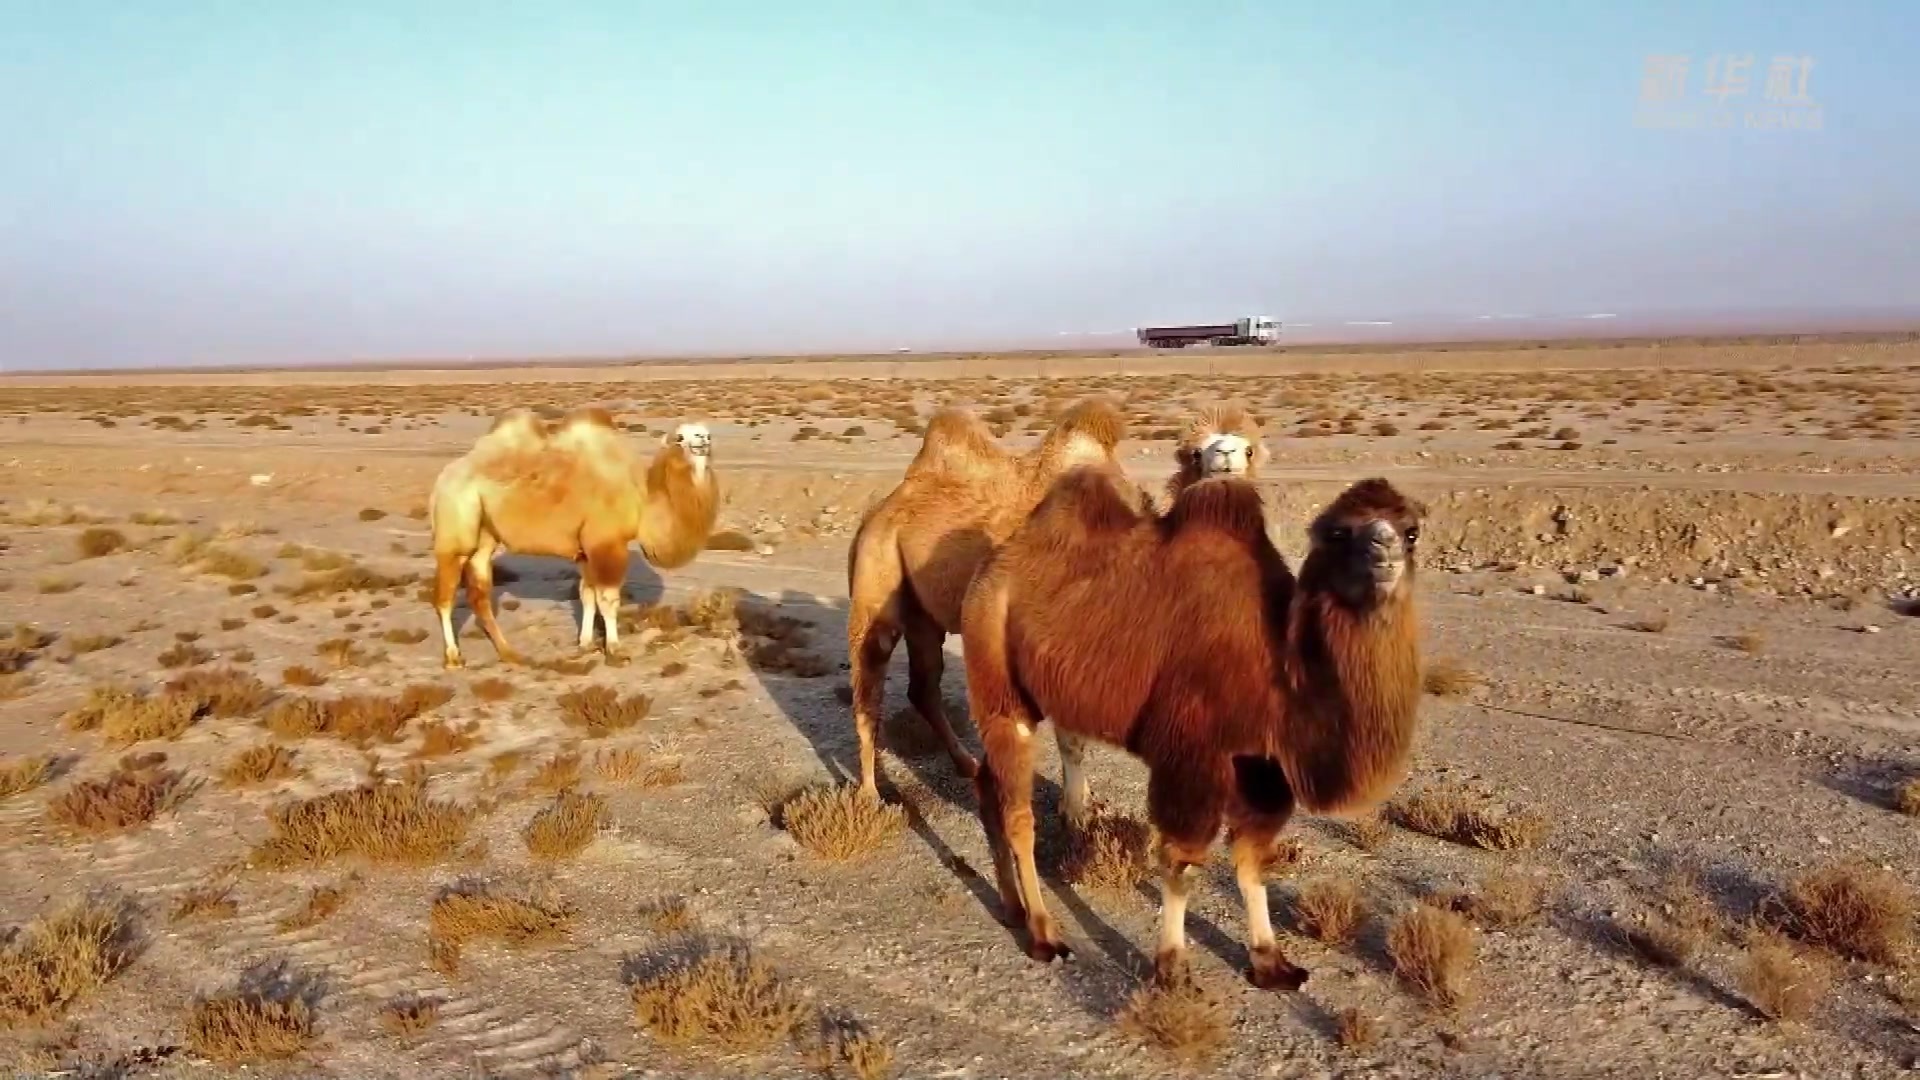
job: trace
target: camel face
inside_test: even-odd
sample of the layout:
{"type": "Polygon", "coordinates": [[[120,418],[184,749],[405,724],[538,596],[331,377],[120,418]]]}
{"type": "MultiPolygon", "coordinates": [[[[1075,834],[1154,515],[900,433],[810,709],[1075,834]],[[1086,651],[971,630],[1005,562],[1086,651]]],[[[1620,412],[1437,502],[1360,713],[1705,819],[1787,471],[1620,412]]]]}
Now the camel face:
{"type": "Polygon", "coordinates": [[[1219,433],[1211,436],[1198,448],[1197,455],[1201,476],[1206,477],[1225,475],[1246,476],[1252,469],[1256,447],[1246,438],[1235,434],[1219,433]]]}
{"type": "Polygon", "coordinates": [[[689,456],[698,459],[709,457],[711,451],[712,437],[706,425],[695,422],[679,424],[666,440],[668,445],[682,445],[689,456]]]}
{"type": "Polygon", "coordinates": [[[1364,480],[1347,491],[1310,526],[1311,555],[1330,590],[1343,601],[1358,608],[1384,602],[1411,585],[1424,507],[1403,496],[1383,479],[1364,480]]]}

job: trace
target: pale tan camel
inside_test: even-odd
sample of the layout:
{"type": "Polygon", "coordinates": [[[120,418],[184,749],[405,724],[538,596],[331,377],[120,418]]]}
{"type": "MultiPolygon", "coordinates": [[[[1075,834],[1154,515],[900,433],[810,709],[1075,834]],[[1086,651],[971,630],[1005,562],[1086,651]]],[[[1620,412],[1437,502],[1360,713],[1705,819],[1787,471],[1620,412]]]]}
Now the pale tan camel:
{"type": "MultiPolygon", "coordinates": [[[[1184,963],[1187,871],[1204,860],[1223,823],[1229,832],[1236,875],[1248,913],[1252,981],[1266,988],[1296,988],[1308,974],[1283,956],[1271,927],[1262,872],[1276,837],[1297,807],[1315,813],[1350,813],[1382,801],[1405,776],[1422,695],[1413,579],[1423,506],[1377,478],[1354,484],[1309,526],[1310,550],[1296,578],[1267,535],[1263,504],[1253,484],[1234,476],[1202,480],[1184,488],[1163,518],[1141,513],[1112,468],[1086,467],[1065,472],[1023,525],[981,566],[964,600],[963,633],[970,708],[986,750],[975,783],[1008,919],[1026,924],[1029,955],[1043,961],[1068,954],[1042,898],[1035,862],[1032,797],[1035,728],[1043,721],[1127,750],[1148,764],[1148,814],[1160,837],[1162,916],[1156,972],[1170,978],[1184,963]]],[[[1084,773],[1068,772],[1065,801],[1069,821],[1085,814],[1084,773]]]]}
{"type": "Polygon", "coordinates": [[[527,409],[509,410],[466,454],[442,468],[428,502],[436,567],[434,602],[443,633],[445,666],[457,669],[463,662],[451,618],[455,590],[464,571],[469,607],[504,663],[521,659],[501,634],[491,606],[492,561],[497,551],[572,559],[580,569],[581,649],[593,647],[595,612],[603,624],[608,655],[619,652],[617,615],[632,542],[638,541],[644,557],[655,566],[672,569],[689,563],[703,549],[715,521],[720,500],[717,479],[711,465],[711,434],[703,424],[681,423],[649,464],[631,450],[605,410],[590,407],[568,415],[551,429],[527,409]]]}
{"type": "Polygon", "coordinates": [[[1263,442],[1261,424],[1238,402],[1201,408],[1191,417],[1175,449],[1176,472],[1168,481],[1167,497],[1170,504],[1188,486],[1203,479],[1219,476],[1235,476],[1255,481],[1269,454],[1263,442]]]}
{"type": "Polygon", "coordinates": [[[999,542],[1015,529],[1061,471],[1078,464],[1114,462],[1115,449],[1125,433],[1125,420],[1112,400],[1095,397],[1076,402],[1065,411],[1031,452],[1017,457],[998,445],[984,423],[964,408],[941,408],[930,418],[923,444],[899,485],[864,515],[849,550],[849,654],[855,725],[859,741],[861,790],[877,797],[876,768],[877,730],[883,704],[886,665],[896,644],[904,637],[909,661],[908,700],[939,737],[959,774],[972,777],[977,763],[954,734],[940,698],[944,639],[959,630],[961,600],[974,571],[999,542]]]}

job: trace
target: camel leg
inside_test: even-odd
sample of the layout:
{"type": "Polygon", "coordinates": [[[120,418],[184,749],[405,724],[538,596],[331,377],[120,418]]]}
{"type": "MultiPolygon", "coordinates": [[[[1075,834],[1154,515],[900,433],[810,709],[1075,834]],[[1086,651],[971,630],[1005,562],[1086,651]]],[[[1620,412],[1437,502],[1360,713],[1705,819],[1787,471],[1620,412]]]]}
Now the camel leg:
{"type": "Polygon", "coordinates": [[[945,630],[924,612],[912,608],[905,613],[905,636],[909,665],[908,700],[942,742],[958,774],[965,778],[975,777],[978,766],[976,760],[960,743],[946,715],[941,694],[941,683],[944,670],[944,652],[945,630]]]}
{"type": "Polygon", "coordinates": [[[1249,931],[1250,981],[1259,988],[1290,991],[1299,989],[1309,973],[1287,960],[1278,945],[1271,923],[1264,871],[1272,856],[1276,828],[1272,833],[1262,830],[1250,833],[1236,832],[1231,846],[1237,881],[1246,907],[1249,931]]]}
{"type": "Polygon", "coordinates": [[[465,570],[468,557],[455,552],[437,551],[434,593],[434,607],[439,618],[443,639],[444,666],[449,669],[462,668],[464,663],[452,621],[452,611],[457,591],[465,570]]]}
{"type": "Polygon", "coordinates": [[[583,587],[583,605],[590,603],[597,607],[605,636],[605,654],[610,661],[620,657],[617,617],[621,589],[625,579],[629,556],[627,545],[622,542],[607,542],[593,545],[586,552],[586,574],[583,587]],[[589,585],[592,591],[591,596],[585,594],[589,585]]]}
{"type": "Polygon", "coordinates": [[[491,604],[493,540],[483,533],[479,548],[468,560],[466,566],[467,602],[502,663],[517,664],[522,662],[522,658],[508,643],[499,627],[491,604]]]}
{"type": "Polygon", "coordinates": [[[582,653],[593,648],[596,607],[594,590],[589,580],[588,563],[584,556],[579,556],[575,561],[579,575],[577,596],[581,609],[581,624],[577,646],[582,653]]]}
{"type": "Polygon", "coordinates": [[[902,632],[896,566],[895,583],[875,600],[874,585],[858,571],[848,613],[850,677],[856,731],[859,743],[860,784],[862,792],[877,799],[877,754],[878,724],[883,706],[887,665],[902,632]]]}
{"type": "Polygon", "coordinates": [[[987,744],[987,756],[992,765],[998,803],[997,812],[1007,851],[1013,864],[1011,876],[995,862],[1005,902],[1008,883],[1016,886],[1018,905],[1008,904],[1009,912],[1023,907],[1029,937],[1028,956],[1043,963],[1070,956],[1072,951],[1064,942],[1045,904],[1035,858],[1035,826],[1032,808],[1033,773],[1032,718],[1017,712],[996,717],[992,735],[983,735],[987,744]]]}
{"type": "Polygon", "coordinates": [[[1083,827],[1088,823],[1091,806],[1090,788],[1085,769],[1085,739],[1055,723],[1056,742],[1062,767],[1063,811],[1068,823],[1075,827],[1083,827]]]}
{"type": "Polygon", "coordinates": [[[1175,979],[1185,970],[1186,960],[1185,920],[1190,882],[1189,870],[1206,859],[1206,845],[1191,846],[1163,838],[1158,855],[1162,899],[1158,945],[1154,962],[1155,978],[1164,983],[1175,979]]]}

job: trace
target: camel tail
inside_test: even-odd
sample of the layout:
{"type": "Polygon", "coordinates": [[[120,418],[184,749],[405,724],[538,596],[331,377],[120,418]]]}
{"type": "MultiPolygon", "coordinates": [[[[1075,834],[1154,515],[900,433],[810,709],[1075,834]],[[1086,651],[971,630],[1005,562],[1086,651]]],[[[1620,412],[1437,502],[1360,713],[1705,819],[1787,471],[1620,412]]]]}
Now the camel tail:
{"type": "Polygon", "coordinates": [[[647,560],[656,567],[671,569],[689,564],[705,547],[716,520],[720,499],[718,482],[710,468],[699,468],[683,447],[677,444],[662,449],[645,471],[643,499],[636,538],[647,560]]]}

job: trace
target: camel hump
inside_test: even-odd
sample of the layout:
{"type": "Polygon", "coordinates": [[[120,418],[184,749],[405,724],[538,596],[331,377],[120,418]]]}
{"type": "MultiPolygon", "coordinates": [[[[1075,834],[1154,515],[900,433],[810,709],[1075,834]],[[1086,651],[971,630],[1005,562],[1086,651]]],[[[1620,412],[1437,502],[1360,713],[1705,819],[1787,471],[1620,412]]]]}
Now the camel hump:
{"type": "Polygon", "coordinates": [[[1096,396],[1077,401],[1064,411],[1048,433],[1046,441],[1050,443],[1081,439],[1087,439],[1098,445],[1103,452],[1110,453],[1126,435],[1126,421],[1117,404],[1110,397],[1096,396]]]}
{"type": "Polygon", "coordinates": [[[616,424],[613,416],[609,410],[598,406],[587,406],[566,414],[560,424],[561,429],[580,427],[596,427],[608,430],[616,430],[616,424]]]}
{"type": "Polygon", "coordinates": [[[909,474],[933,471],[966,472],[988,463],[998,463],[1006,460],[1007,454],[994,440],[986,424],[967,410],[953,406],[945,406],[936,410],[928,419],[921,448],[907,470],[909,474]]]}
{"type": "Polygon", "coordinates": [[[1202,407],[1190,418],[1182,442],[1183,447],[1197,448],[1216,435],[1236,435],[1256,443],[1261,433],[1259,421],[1241,404],[1235,402],[1202,407]]]}
{"type": "Polygon", "coordinates": [[[1263,499],[1252,484],[1238,478],[1218,477],[1196,483],[1183,490],[1173,503],[1164,520],[1167,531],[1172,535],[1191,529],[1208,529],[1223,532],[1252,541],[1267,538],[1263,499]]]}
{"type": "Polygon", "coordinates": [[[543,444],[549,434],[547,426],[532,410],[524,408],[513,408],[502,413],[495,418],[485,437],[487,441],[516,448],[533,448],[543,444]]]}
{"type": "Polygon", "coordinates": [[[1065,518],[1073,522],[1083,534],[1091,535],[1126,531],[1144,519],[1137,498],[1130,498],[1113,466],[1083,465],[1070,468],[1053,481],[1041,502],[1032,513],[1032,518],[1052,522],[1065,518]]]}

